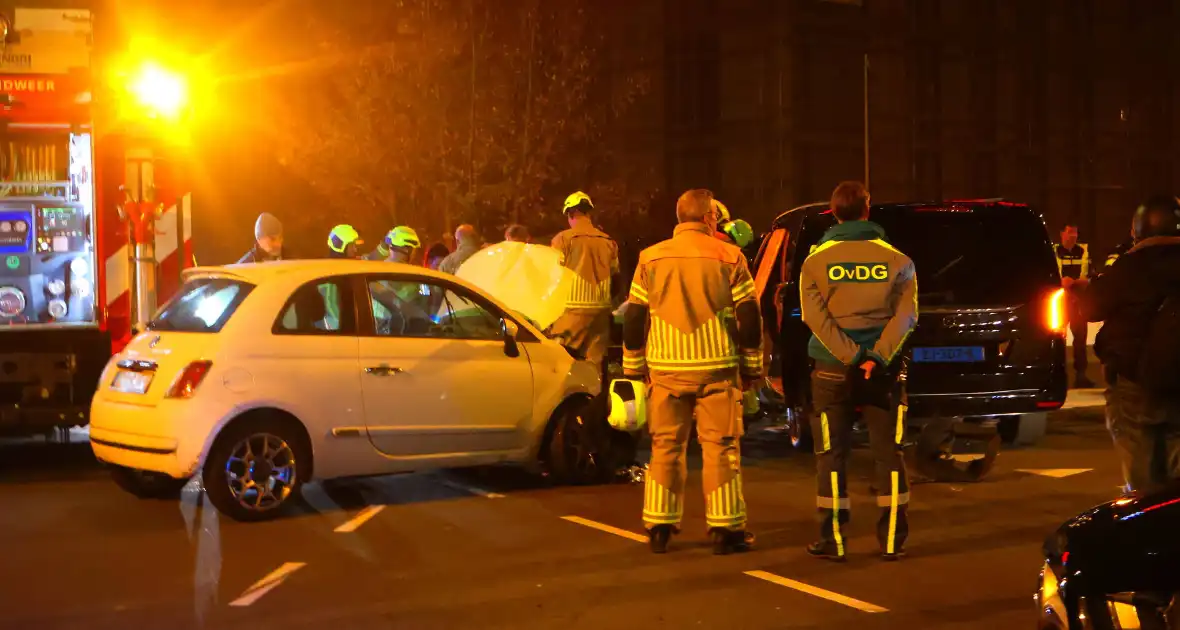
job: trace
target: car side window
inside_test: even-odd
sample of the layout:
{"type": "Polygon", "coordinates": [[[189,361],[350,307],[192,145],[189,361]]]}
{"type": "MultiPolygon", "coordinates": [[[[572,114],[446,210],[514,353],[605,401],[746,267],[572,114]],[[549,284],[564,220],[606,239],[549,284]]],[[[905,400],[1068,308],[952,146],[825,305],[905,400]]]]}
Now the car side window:
{"type": "Polygon", "coordinates": [[[802,263],[814,250],[818,245],[825,232],[835,223],[834,217],[829,214],[825,213],[817,215],[806,217],[802,224],[799,236],[792,257],[793,262],[791,272],[792,280],[797,280],[802,263]]]}
{"type": "Polygon", "coordinates": [[[499,340],[503,337],[502,319],[464,291],[439,284],[424,283],[401,279],[375,279],[369,281],[368,286],[375,327],[377,336],[481,340],[499,340]]]}
{"type": "Polygon", "coordinates": [[[275,323],[272,331],[276,334],[309,335],[342,334],[353,334],[355,330],[352,309],[343,306],[350,304],[348,284],[346,278],[329,278],[308,283],[297,289],[288,300],[275,323]]]}

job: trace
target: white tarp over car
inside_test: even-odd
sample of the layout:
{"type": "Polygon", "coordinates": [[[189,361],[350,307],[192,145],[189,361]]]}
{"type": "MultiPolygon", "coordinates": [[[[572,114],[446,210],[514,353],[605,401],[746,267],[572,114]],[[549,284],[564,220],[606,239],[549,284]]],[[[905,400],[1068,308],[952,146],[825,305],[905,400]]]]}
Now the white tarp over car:
{"type": "Polygon", "coordinates": [[[529,319],[541,329],[548,328],[565,310],[573,272],[563,266],[560,253],[548,246],[506,241],[483,249],[463,263],[456,275],[482,289],[529,319]]]}

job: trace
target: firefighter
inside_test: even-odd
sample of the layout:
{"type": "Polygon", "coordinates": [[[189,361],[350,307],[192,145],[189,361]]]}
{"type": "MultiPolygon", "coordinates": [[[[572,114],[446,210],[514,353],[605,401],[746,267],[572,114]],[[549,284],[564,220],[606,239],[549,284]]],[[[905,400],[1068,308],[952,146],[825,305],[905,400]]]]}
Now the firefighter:
{"type": "Polygon", "coordinates": [[[407,226],[398,226],[388,232],[383,240],[376,249],[363,257],[367,260],[384,260],[390,262],[409,263],[414,253],[421,243],[415,230],[407,226]]]}
{"type": "Polygon", "coordinates": [[[358,247],[364,244],[358,233],[351,225],[342,224],[334,227],[331,231],[328,238],[329,258],[358,258],[358,247]]]}
{"type": "Polygon", "coordinates": [[[283,227],[280,221],[274,215],[264,212],[258,216],[254,228],[255,244],[243,257],[239,259],[238,264],[264,262],[281,260],[288,257],[284,255],[283,246],[283,227]]]}
{"type": "Polygon", "coordinates": [[[1085,298],[1088,319],[1104,322],[1094,345],[1109,384],[1106,390],[1106,420],[1129,489],[1147,494],[1166,488],[1180,478],[1180,388],[1176,377],[1180,363],[1180,200],[1168,195],[1151,198],[1137,209],[1133,219],[1134,246],[1093,283],[1085,298]]]}
{"type": "Polygon", "coordinates": [[[1071,222],[1066,222],[1061,232],[1061,240],[1054,248],[1063,286],[1067,293],[1069,326],[1073,337],[1073,360],[1075,372],[1075,388],[1092,388],[1096,385],[1086,377],[1087,359],[1088,326],[1085,315],[1081,311],[1081,296],[1089,283],[1090,273],[1090,256],[1087,244],[1078,242],[1078,226],[1071,222]]]}
{"type": "Polygon", "coordinates": [[[574,273],[565,312],[552,325],[551,334],[565,345],[596,365],[601,366],[610,340],[612,317],[611,280],[619,271],[618,246],[612,238],[594,226],[592,219],[594,207],[589,196],[582,192],[575,192],[566,198],[562,209],[571,227],[559,233],[552,239],[551,246],[561,254],[564,266],[574,273]]]}
{"type": "Polygon", "coordinates": [[[871,452],[875,461],[875,486],[881,514],[876,529],[883,559],[895,560],[903,556],[908,527],[909,486],[901,451],[905,427],[904,363],[897,354],[917,322],[917,300],[915,272],[912,260],[886,242],[883,228],[869,221],[869,193],[860,182],[845,182],[836,187],[831,199],[831,209],[838,223],[824,234],[815,250],[803,262],[800,283],[803,320],[813,332],[807,351],[816,362],[811,376],[814,416],[812,420],[817,464],[817,504],[821,522],[820,539],[808,546],[808,554],[836,561],[846,560],[844,528],[850,516],[846,468],[858,406],[869,431],[871,452]]]}
{"type": "Polygon", "coordinates": [[[716,555],[748,550],[753,543],[753,535],[746,531],[746,506],[742,491],[739,440],[743,433],[741,403],[742,390],[752,388],[762,373],[761,320],[754,283],[743,254],[735,247],[715,239],[716,217],[710,191],[698,189],[681,194],[676,207],[679,224],[671,238],[646,249],[640,255],[624,317],[624,376],[632,379],[649,378],[648,422],[652,437],[651,458],[647,474],[643,515],[653,553],[665,553],[671,536],[679,531],[685,497],[686,468],[685,453],[694,418],[702,451],[706,520],[716,555]]]}

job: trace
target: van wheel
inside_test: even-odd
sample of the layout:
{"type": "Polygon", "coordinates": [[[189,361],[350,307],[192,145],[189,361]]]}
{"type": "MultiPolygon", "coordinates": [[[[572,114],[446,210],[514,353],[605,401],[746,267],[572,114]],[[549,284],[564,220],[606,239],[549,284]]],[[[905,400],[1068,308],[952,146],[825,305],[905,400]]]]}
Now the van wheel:
{"type": "Polygon", "coordinates": [[[1039,413],[1023,414],[1019,416],[1009,416],[1001,418],[998,425],[998,431],[1003,442],[1007,444],[1022,445],[1031,445],[1040,441],[1045,435],[1047,431],[1047,421],[1048,413],[1039,413]]]}
{"type": "Polygon", "coordinates": [[[813,449],[813,442],[810,422],[807,414],[803,408],[797,407],[788,407],[785,413],[787,431],[793,447],[797,450],[811,452],[813,449]]]}
{"type": "Polygon", "coordinates": [[[609,481],[616,468],[616,459],[609,432],[613,431],[606,422],[604,405],[596,404],[597,400],[576,400],[563,405],[554,416],[552,433],[546,454],[549,471],[558,483],[570,485],[584,485],[609,481]]]}
{"type": "Polygon", "coordinates": [[[208,499],[221,512],[238,521],[252,522],[272,519],[280,515],[286,506],[297,502],[303,484],[310,470],[310,449],[303,435],[288,423],[274,418],[258,418],[232,424],[218,436],[210,450],[203,468],[203,481],[208,499]]]}
{"type": "Polygon", "coordinates": [[[182,489],[188,482],[188,478],[177,479],[161,473],[141,470],[119,466],[113,466],[110,471],[113,480],[119,488],[141,499],[175,499],[179,497],[182,489]]]}

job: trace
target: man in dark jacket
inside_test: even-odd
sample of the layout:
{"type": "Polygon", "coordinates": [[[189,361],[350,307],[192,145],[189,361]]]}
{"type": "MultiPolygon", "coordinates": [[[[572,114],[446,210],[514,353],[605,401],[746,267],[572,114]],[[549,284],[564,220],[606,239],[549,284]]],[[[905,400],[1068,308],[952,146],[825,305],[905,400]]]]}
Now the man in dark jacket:
{"type": "Polygon", "coordinates": [[[272,214],[264,212],[259,215],[255,224],[255,245],[239,260],[237,264],[250,263],[257,263],[287,259],[283,251],[283,227],[280,221],[272,214]]]}
{"type": "MultiPolygon", "coordinates": [[[[1180,477],[1180,402],[1144,385],[1156,377],[1143,369],[1145,360],[1158,365],[1153,354],[1176,346],[1176,340],[1149,337],[1160,328],[1152,323],[1165,313],[1161,308],[1167,299],[1180,297],[1180,199],[1157,195],[1136,209],[1133,225],[1134,246],[1114,262],[1092,285],[1085,301],[1089,320],[1104,322],[1094,348],[1103,365],[1106,378],[1107,422],[1130,489],[1149,493],[1180,477]]],[[[1180,330],[1165,330],[1166,335],[1180,335],[1180,330]]],[[[1176,363],[1176,358],[1163,357],[1164,362],[1176,363]]]]}

